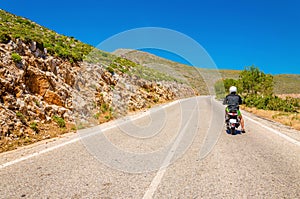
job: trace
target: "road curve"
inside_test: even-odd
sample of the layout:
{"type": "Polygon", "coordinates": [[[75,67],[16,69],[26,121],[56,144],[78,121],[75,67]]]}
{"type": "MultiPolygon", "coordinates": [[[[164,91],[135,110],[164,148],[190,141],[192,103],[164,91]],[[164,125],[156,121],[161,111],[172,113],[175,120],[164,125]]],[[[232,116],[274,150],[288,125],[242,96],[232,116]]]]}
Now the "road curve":
{"type": "Polygon", "coordinates": [[[143,112],[132,117],[123,118],[94,128],[83,130],[75,134],[67,134],[61,138],[50,141],[45,141],[7,153],[0,154],[0,198],[300,198],[300,132],[291,130],[283,126],[258,118],[245,112],[247,133],[234,135],[226,134],[223,122],[224,106],[209,96],[186,99],[178,101],[143,112]]]}

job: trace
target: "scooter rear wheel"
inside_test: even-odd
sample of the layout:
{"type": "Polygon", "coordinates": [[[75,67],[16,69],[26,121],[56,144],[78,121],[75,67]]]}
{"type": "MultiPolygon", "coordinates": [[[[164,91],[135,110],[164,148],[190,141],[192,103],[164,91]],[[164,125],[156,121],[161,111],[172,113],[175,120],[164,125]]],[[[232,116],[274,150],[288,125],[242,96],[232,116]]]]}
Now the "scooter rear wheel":
{"type": "Polygon", "coordinates": [[[235,130],[235,128],[231,128],[230,131],[231,131],[231,135],[235,135],[236,128],[235,130]]]}

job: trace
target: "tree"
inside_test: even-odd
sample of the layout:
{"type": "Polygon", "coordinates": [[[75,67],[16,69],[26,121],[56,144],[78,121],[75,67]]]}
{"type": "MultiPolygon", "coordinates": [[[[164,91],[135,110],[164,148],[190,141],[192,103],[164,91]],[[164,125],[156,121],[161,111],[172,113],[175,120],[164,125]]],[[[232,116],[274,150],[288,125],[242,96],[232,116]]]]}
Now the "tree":
{"type": "Polygon", "coordinates": [[[234,79],[226,79],[225,78],[224,83],[225,92],[229,92],[229,88],[232,86],[236,86],[238,91],[242,88],[241,87],[239,84],[238,80],[234,79]]]}
{"type": "Polygon", "coordinates": [[[217,98],[221,98],[220,99],[225,97],[228,93],[229,92],[229,88],[232,86],[236,86],[239,92],[239,89],[242,89],[240,85],[239,84],[238,80],[234,79],[221,79],[217,81],[214,86],[215,87],[215,91],[217,98]]]}
{"type": "Polygon", "coordinates": [[[238,80],[232,79],[222,79],[216,82],[215,87],[216,94],[219,99],[225,97],[225,93],[227,93],[230,86],[235,86],[238,88],[238,92],[243,96],[243,100],[246,106],[251,107],[255,107],[259,109],[270,110],[282,111],[287,112],[297,112],[297,107],[299,107],[299,101],[292,99],[286,98],[288,99],[282,99],[278,97],[273,94],[273,75],[265,74],[256,67],[252,66],[245,68],[240,74],[238,80]]]}
{"type": "Polygon", "coordinates": [[[256,67],[254,66],[249,66],[251,67],[247,67],[240,73],[239,80],[239,84],[242,88],[242,94],[245,96],[251,95],[255,95],[268,96],[273,94],[273,76],[271,75],[267,75],[265,74],[256,67]]]}

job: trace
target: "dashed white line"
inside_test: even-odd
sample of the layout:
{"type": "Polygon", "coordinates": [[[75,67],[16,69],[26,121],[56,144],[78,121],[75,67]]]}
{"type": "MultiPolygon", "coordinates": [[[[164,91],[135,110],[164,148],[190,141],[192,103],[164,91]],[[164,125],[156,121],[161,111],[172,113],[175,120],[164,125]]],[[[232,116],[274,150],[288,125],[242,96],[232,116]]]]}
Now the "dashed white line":
{"type": "MultiPolygon", "coordinates": [[[[156,191],[164,175],[167,170],[168,166],[170,163],[181,141],[188,126],[190,122],[187,122],[179,133],[174,143],[169,151],[169,152],[163,162],[161,167],[158,171],[156,175],[153,179],[149,187],[145,193],[143,197],[143,199],[151,199],[156,191]]],[[[192,117],[194,112],[195,112],[195,108],[190,116],[190,118],[192,117]]],[[[188,121],[190,121],[189,119],[188,121]]]]}

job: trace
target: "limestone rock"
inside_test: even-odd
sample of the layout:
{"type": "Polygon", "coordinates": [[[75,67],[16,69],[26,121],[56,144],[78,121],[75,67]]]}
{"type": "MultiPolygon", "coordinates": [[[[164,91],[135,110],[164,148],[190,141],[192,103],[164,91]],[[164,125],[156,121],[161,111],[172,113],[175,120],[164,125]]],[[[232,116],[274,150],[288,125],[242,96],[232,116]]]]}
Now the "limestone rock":
{"type": "Polygon", "coordinates": [[[53,104],[59,106],[63,106],[63,103],[58,94],[50,90],[47,90],[44,95],[44,98],[43,98],[45,102],[47,102],[49,104],[53,104]]]}

